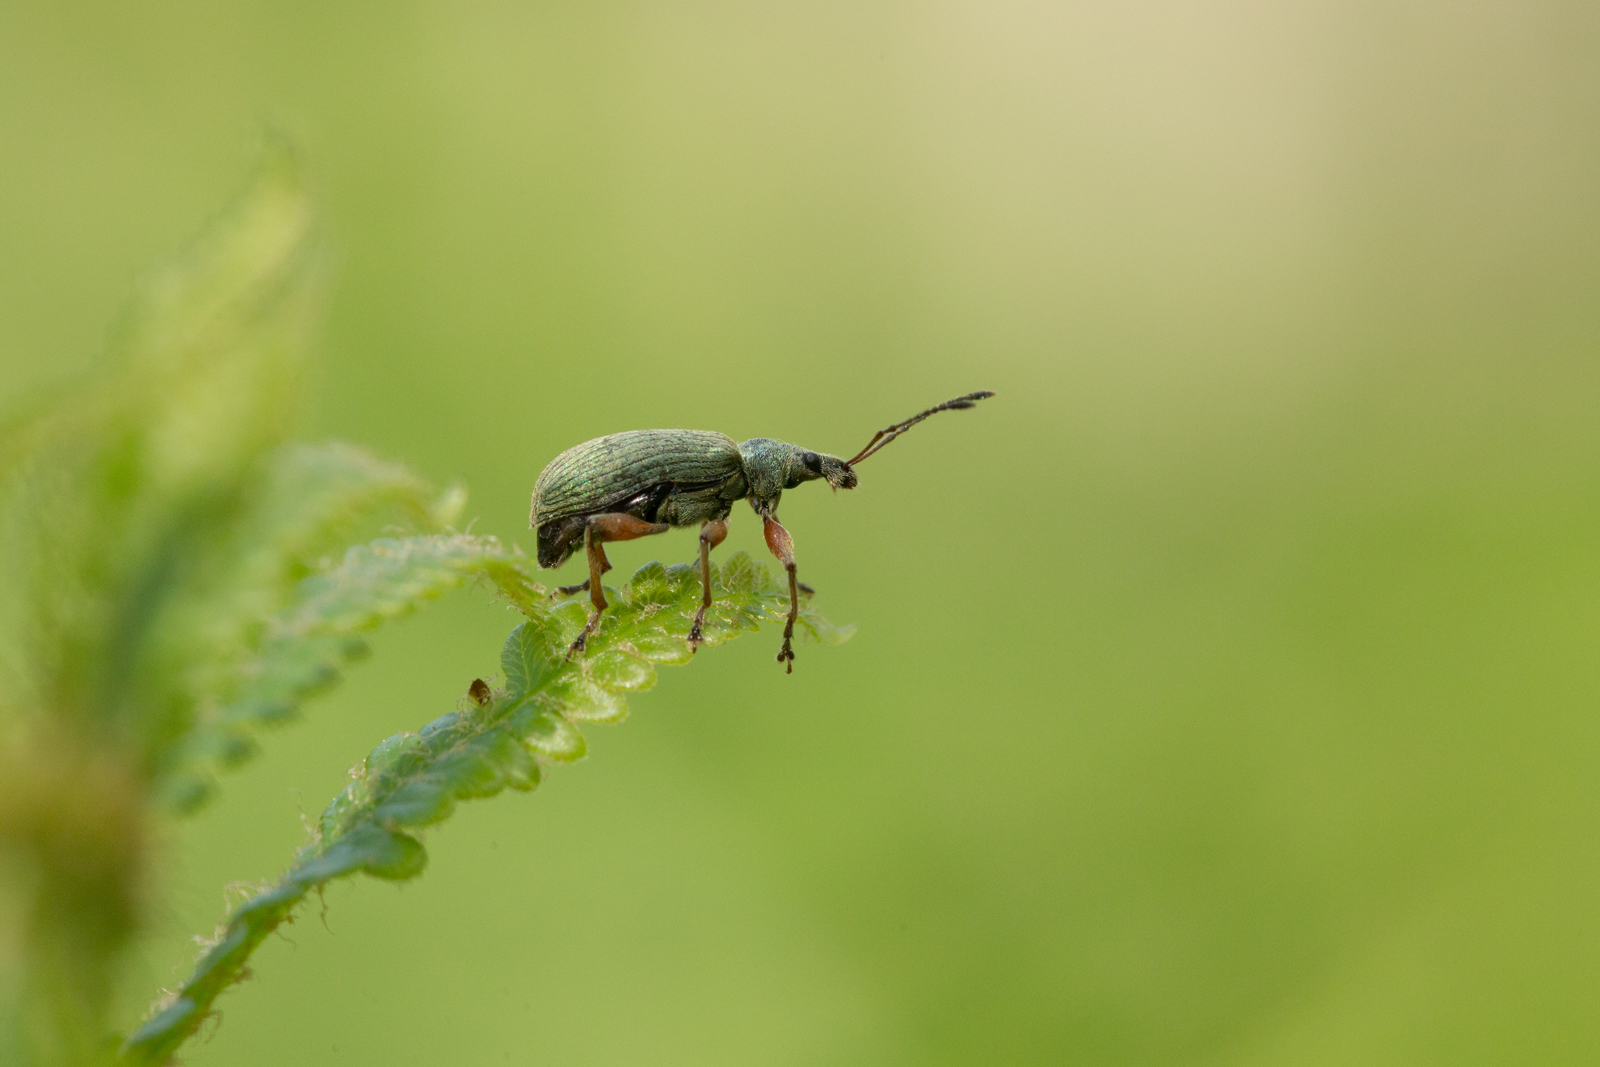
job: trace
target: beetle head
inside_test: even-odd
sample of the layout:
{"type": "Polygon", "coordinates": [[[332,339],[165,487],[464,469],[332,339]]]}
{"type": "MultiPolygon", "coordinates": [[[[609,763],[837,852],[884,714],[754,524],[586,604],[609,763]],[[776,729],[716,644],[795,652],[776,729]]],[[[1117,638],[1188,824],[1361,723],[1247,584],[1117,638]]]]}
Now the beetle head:
{"type": "Polygon", "coordinates": [[[852,489],[856,487],[858,480],[856,473],[851,465],[839,458],[828,454],[807,453],[805,459],[809,470],[814,460],[817,471],[813,476],[825,478],[833,489],[852,489]]]}
{"type": "Polygon", "coordinates": [[[824,479],[835,489],[856,487],[857,476],[849,464],[834,456],[818,453],[774,439],[758,438],[744,442],[739,446],[750,498],[756,509],[769,513],[775,512],[781,492],[811,480],[824,479]]]}

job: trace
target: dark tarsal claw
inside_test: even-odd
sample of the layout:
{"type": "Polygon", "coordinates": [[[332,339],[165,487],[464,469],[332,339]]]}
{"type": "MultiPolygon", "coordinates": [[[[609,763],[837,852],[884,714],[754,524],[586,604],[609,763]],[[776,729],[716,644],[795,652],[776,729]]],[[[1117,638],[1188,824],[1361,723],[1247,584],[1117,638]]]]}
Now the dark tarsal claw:
{"type": "Polygon", "coordinates": [[[597,610],[591,617],[586,625],[568,649],[567,656],[569,660],[577,653],[584,652],[586,648],[587,638],[598,630],[602,617],[602,612],[597,610]]]}
{"type": "Polygon", "coordinates": [[[786,673],[792,673],[792,665],[795,658],[790,639],[786,636],[782,648],[776,658],[777,662],[782,663],[786,665],[786,673]]]}
{"type": "Polygon", "coordinates": [[[697,652],[700,643],[704,640],[702,627],[704,614],[704,607],[697,614],[687,638],[688,646],[692,654],[697,652]]]}

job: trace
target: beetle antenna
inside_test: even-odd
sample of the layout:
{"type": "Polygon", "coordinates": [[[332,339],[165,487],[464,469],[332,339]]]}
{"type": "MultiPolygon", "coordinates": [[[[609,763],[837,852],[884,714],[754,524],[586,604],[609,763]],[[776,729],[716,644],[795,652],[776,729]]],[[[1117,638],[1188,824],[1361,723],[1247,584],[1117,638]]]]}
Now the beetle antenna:
{"type": "Polygon", "coordinates": [[[906,420],[879,431],[862,451],[846,462],[846,466],[853,466],[874,454],[911,427],[932,415],[943,411],[965,409],[973,407],[977,401],[994,396],[992,391],[976,391],[944,402],[926,410],[906,420]]]}

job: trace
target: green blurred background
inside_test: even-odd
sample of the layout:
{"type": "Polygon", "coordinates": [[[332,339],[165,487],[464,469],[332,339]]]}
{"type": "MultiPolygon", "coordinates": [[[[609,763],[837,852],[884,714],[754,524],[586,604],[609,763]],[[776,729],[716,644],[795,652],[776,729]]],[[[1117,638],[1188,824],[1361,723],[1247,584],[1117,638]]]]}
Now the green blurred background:
{"type": "MultiPolygon", "coordinates": [[[[431,869],[411,887],[343,883],[264,950],[189,1063],[1178,1064],[1593,1063],[1600,1055],[1600,545],[1600,8],[1590,2],[805,4],[0,3],[0,400],[90,365],[135,282],[239,189],[270,126],[304,148],[338,270],[302,436],[350,438],[472,489],[476,530],[522,541],[533,478],[566,445],[621,428],[689,425],[850,454],[878,427],[959,391],[996,389],[998,400],[927,424],[864,467],[857,492],[790,492],[783,513],[823,611],[861,631],[839,649],[803,646],[792,678],[775,668],[770,630],[665,673],[625,726],[591,731],[591,758],[531,795],[468,806],[429,839],[431,869]]],[[[177,979],[223,908],[222,886],[278,873],[317,812],[376,740],[450,710],[514,620],[484,595],[466,593],[379,637],[376,659],[168,838],[151,933],[125,974],[124,1019],[177,979]]],[[[616,548],[618,567],[692,556],[692,533],[616,548]]],[[[758,524],[740,508],[729,547],[761,551],[758,524]]]]}

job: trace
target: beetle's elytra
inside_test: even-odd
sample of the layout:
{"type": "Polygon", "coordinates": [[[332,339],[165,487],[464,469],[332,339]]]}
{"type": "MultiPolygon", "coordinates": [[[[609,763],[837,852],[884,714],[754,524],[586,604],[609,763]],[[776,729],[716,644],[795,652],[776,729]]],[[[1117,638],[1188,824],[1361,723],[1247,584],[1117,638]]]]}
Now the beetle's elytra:
{"type": "Polygon", "coordinates": [[[856,466],[912,426],[937,412],[968,408],[994,393],[980,390],[949,400],[879,432],[849,461],[764,437],[737,443],[720,432],[674,429],[627,431],[590,440],[559,454],[540,474],[533,492],[529,524],[537,530],[537,556],[540,567],[557,568],[582,545],[588,557],[589,577],[582,583],[557,590],[569,596],[588,589],[594,610],[568,654],[581,651],[607,605],[600,578],[610,567],[602,543],[626,540],[699,524],[703,598],[687,639],[692,652],[697,649],[706,610],[711,604],[710,553],[725,537],[732,504],[744,497],[763,521],[766,543],[788,572],[791,604],[777,660],[792,672],[792,636],[798,613],[799,586],[791,538],[775,514],[783,490],[823,478],[835,489],[857,486],[856,466]]]}

